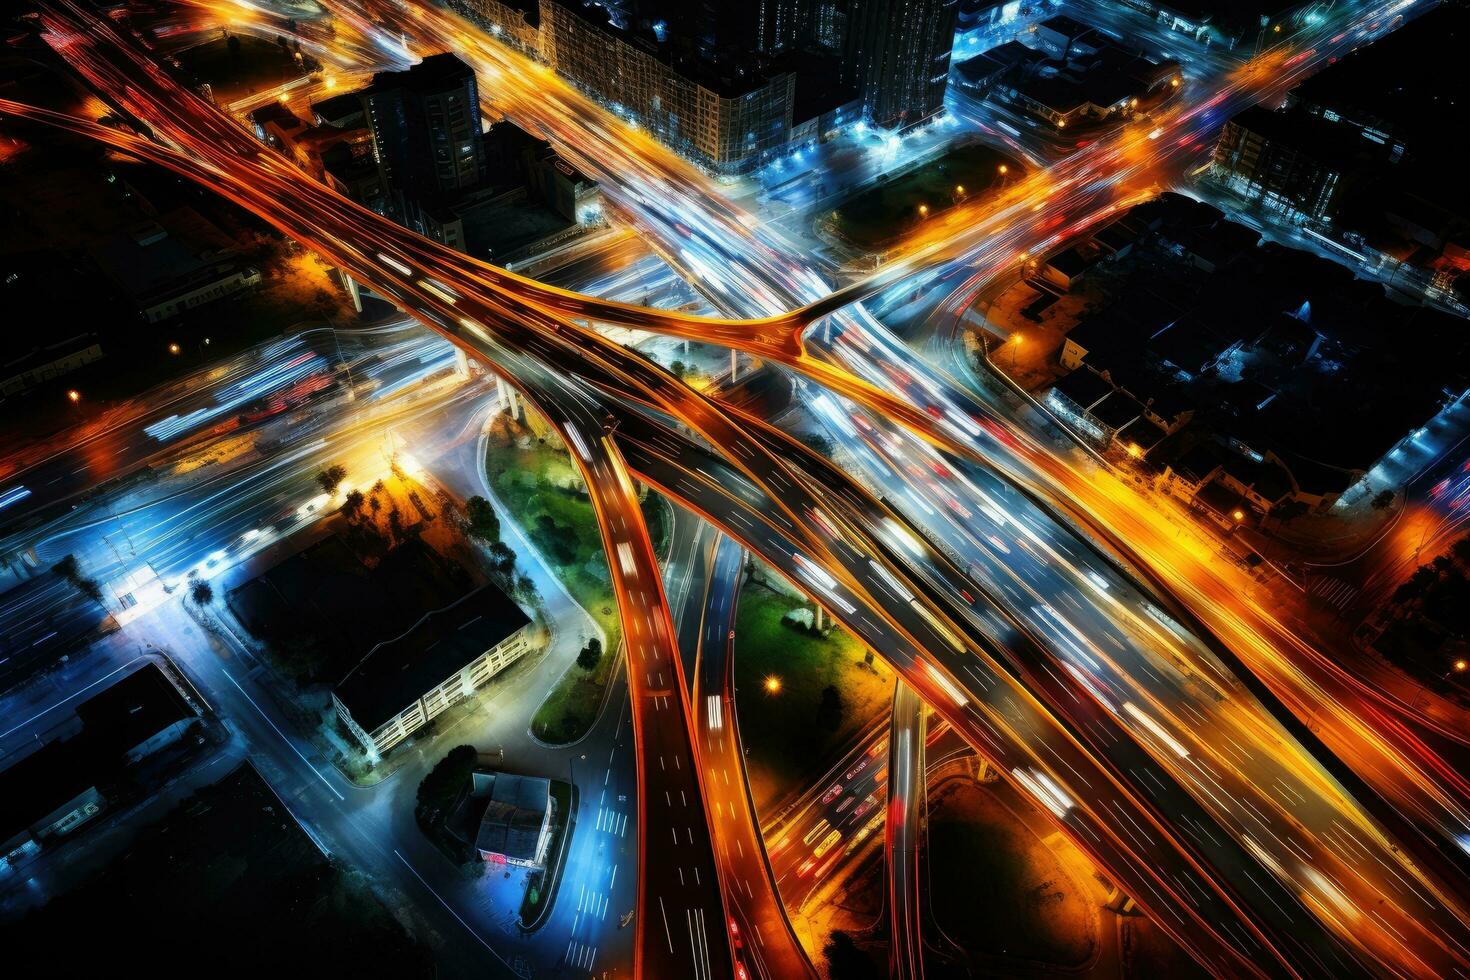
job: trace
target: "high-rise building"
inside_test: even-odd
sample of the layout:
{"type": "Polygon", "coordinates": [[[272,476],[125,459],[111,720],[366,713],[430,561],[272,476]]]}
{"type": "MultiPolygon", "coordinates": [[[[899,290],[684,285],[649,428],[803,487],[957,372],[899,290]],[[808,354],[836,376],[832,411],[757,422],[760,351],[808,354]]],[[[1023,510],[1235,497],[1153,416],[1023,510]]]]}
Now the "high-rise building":
{"type": "Polygon", "coordinates": [[[607,8],[577,0],[541,0],[542,50],[545,60],[562,76],[620,112],[632,116],[670,146],[719,173],[743,173],[788,144],[792,128],[795,78],[790,72],[775,70],[748,52],[701,50],[694,40],[658,23],[622,26],[607,8]]]}
{"type": "Polygon", "coordinates": [[[819,48],[834,52],[841,51],[846,33],[848,1],[844,0],[757,0],[755,7],[758,13],[757,24],[759,34],[756,46],[763,52],[773,54],[803,49],[819,48]]]}
{"type": "Polygon", "coordinates": [[[904,128],[916,125],[938,113],[943,107],[956,21],[958,0],[850,0],[845,27],[845,80],[862,93],[868,115],[878,126],[904,128]]]}
{"type": "Polygon", "coordinates": [[[473,70],[451,52],[431,56],[406,71],[377,73],[371,85],[360,93],[373,143],[373,153],[393,216],[409,226],[418,228],[421,209],[441,204],[481,185],[485,172],[478,89],[473,70]]]}

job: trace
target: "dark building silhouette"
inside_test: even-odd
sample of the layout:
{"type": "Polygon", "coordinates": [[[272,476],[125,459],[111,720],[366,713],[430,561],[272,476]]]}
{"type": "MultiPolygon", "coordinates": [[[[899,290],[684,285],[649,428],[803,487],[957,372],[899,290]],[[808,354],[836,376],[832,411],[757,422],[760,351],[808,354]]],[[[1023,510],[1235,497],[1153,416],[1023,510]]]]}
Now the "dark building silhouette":
{"type": "Polygon", "coordinates": [[[421,210],[438,206],[478,187],[485,177],[485,160],[480,121],[478,89],[474,71],[451,52],[429,57],[406,71],[377,73],[371,85],[360,93],[382,186],[391,216],[421,231],[421,210]]]}
{"type": "Polygon", "coordinates": [[[850,0],[845,27],[845,80],[862,93],[868,115],[876,125],[893,128],[911,127],[938,113],[943,107],[959,0],[850,0]]]}

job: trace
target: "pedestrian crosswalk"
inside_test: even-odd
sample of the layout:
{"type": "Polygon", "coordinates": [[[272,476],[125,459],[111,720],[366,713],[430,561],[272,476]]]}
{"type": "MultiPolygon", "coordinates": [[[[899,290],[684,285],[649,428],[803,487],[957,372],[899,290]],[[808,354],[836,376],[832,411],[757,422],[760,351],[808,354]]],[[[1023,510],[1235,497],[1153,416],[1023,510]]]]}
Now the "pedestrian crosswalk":
{"type": "Polygon", "coordinates": [[[1312,579],[1308,586],[1308,593],[1324,604],[1342,611],[1346,606],[1360,591],[1356,585],[1331,576],[1323,576],[1312,579]]]}

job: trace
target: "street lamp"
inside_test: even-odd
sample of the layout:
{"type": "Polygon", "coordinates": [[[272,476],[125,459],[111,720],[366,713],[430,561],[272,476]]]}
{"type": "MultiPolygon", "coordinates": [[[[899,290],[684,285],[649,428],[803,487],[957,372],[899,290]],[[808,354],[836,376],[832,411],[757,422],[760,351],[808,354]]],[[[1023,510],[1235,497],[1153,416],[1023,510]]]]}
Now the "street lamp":
{"type": "Polygon", "coordinates": [[[918,212],[921,217],[927,217],[929,212],[929,208],[926,204],[922,204],[918,206],[918,212]]]}
{"type": "Polygon", "coordinates": [[[1023,342],[1023,337],[1018,333],[1013,335],[1011,339],[1012,349],[1012,370],[1014,375],[1016,368],[1016,363],[1017,353],[1023,342]]]}
{"type": "Polygon", "coordinates": [[[1238,523],[1243,521],[1245,517],[1245,512],[1241,509],[1237,508],[1232,513],[1232,518],[1238,523]]]}
{"type": "Polygon", "coordinates": [[[764,688],[768,695],[774,695],[779,693],[782,688],[782,681],[778,676],[770,675],[765,678],[764,684],[764,688]]]}
{"type": "Polygon", "coordinates": [[[71,389],[67,391],[67,397],[70,402],[75,403],[80,402],[81,394],[77,389],[71,389]]]}
{"type": "Polygon", "coordinates": [[[179,344],[175,342],[171,342],[168,346],[168,352],[172,355],[178,355],[181,349],[179,344]]]}

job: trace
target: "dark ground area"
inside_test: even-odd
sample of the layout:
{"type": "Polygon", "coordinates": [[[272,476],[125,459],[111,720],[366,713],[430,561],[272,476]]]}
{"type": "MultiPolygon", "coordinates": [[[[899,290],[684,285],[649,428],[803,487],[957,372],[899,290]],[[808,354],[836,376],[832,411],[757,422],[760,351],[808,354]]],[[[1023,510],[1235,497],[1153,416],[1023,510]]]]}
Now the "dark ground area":
{"type": "Polygon", "coordinates": [[[901,176],[871,188],[842,203],[838,209],[837,230],[855,245],[866,248],[876,247],[921,222],[918,209],[922,205],[929,207],[928,217],[932,218],[961,200],[982,192],[1000,179],[997,167],[1005,163],[1012,179],[1020,172],[1020,165],[991,148],[978,143],[968,143],[956,147],[939,157],[901,176]]]}
{"type": "Polygon", "coordinates": [[[17,923],[0,928],[8,975],[33,977],[124,976],[180,977],[196,975],[430,977],[435,973],[428,949],[412,939],[357,877],[335,866],[318,850],[251,766],[244,764],[218,783],[197,793],[144,834],[130,851],[78,889],[58,897],[17,923]]]}

